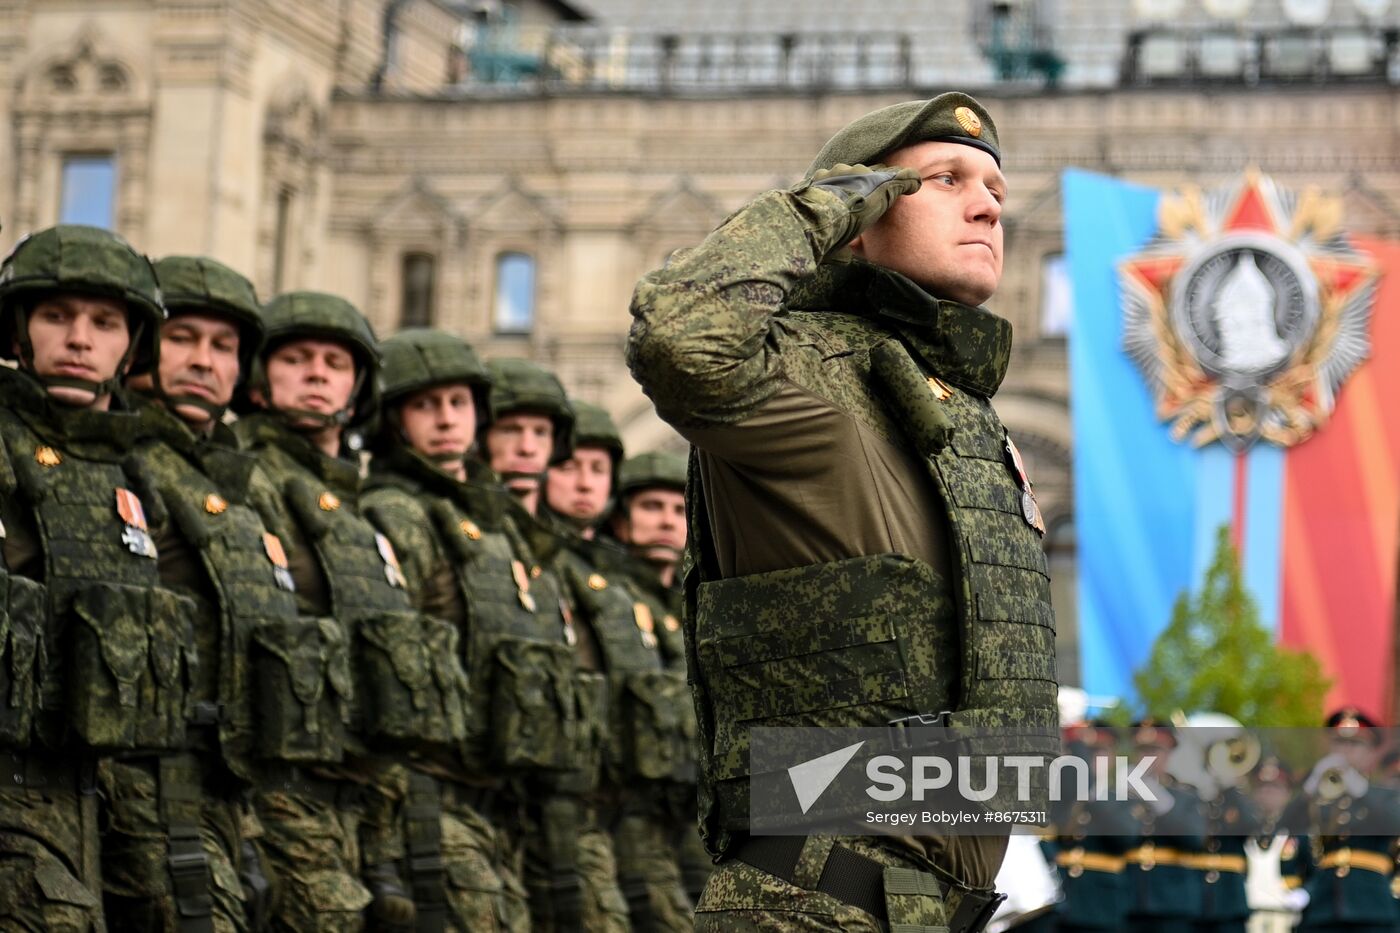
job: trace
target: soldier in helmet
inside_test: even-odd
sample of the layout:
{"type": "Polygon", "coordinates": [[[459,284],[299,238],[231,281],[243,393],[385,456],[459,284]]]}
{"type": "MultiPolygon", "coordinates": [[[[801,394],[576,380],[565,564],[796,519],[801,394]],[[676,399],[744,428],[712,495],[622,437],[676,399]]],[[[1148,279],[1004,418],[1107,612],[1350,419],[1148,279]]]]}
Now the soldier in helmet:
{"type": "Polygon", "coordinates": [[[608,687],[603,640],[611,631],[602,629],[591,603],[578,602],[579,586],[570,584],[568,569],[575,566],[568,546],[569,538],[551,531],[543,498],[548,467],[571,459],[576,418],[560,383],[554,375],[522,359],[491,360],[491,419],[481,434],[487,461],[520,506],[519,521],[534,543],[531,591],[547,582],[549,599],[559,601],[566,643],[574,649],[575,759],[571,770],[551,779],[542,791],[547,797],[529,817],[536,828],[527,838],[525,882],[532,890],[533,919],[539,929],[568,929],[579,922],[588,930],[623,930],[628,924],[625,902],[617,884],[616,866],[610,839],[599,822],[599,789],[608,733],[608,687]]]}
{"type": "MultiPolygon", "coordinates": [[[[302,612],[315,620],[287,620],[282,628],[269,630],[255,665],[273,723],[260,726],[265,763],[258,776],[258,814],[266,829],[263,846],[282,889],[277,897],[277,919],[289,929],[358,929],[359,911],[373,899],[371,916],[378,925],[395,928],[413,924],[417,912],[397,868],[411,853],[396,806],[406,798],[404,770],[395,764],[405,755],[427,754],[465,739],[465,674],[460,667],[456,628],[416,610],[393,545],[360,513],[361,478],[356,464],[341,456],[345,432],[376,414],[379,348],[367,320],[346,300],[318,292],[294,292],[276,297],[264,308],[265,343],[247,395],[256,410],[237,422],[238,435],[263,465],[287,506],[293,575],[302,612]],[[361,866],[345,857],[359,851],[361,866]],[[321,682],[307,683],[309,670],[321,682]]],[[[442,863],[427,857],[418,866],[423,876],[441,876],[442,863]]]]}
{"type": "Polygon", "coordinates": [[[688,699],[683,671],[672,669],[662,645],[669,624],[679,629],[666,607],[647,599],[630,578],[632,560],[612,537],[596,534],[611,505],[624,451],[620,434],[606,410],[575,400],[574,444],[571,457],[549,468],[545,502],[552,513],[563,516],[561,532],[565,546],[556,564],[590,630],[596,633],[603,670],[608,680],[611,738],[604,774],[593,795],[599,824],[611,836],[593,844],[610,844],[616,856],[618,880],[634,930],[691,930],[693,907],[685,893],[672,847],[671,784],[688,776],[693,767],[685,752],[689,744],[683,728],[682,711],[688,699]]]}
{"type": "Polygon", "coordinates": [[[141,406],[146,427],[138,458],[163,518],[154,529],[161,580],[194,600],[194,638],[200,652],[189,727],[180,750],[147,758],[125,757],[104,761],[99,773],[108,812],[103,861],[109,923],[113,928],[170,931],[216,928],[241,929],[255,924],[266,904],[267,883],[252,845],[243,839],[243,797],[252,777],[254,729],[248,655],[253,630],[264,622],[297,613],[290,580],[278,559],[280,546],[258,509],[254,464],[220,420],[261,341],[260,309],[251,283],[232,269],[203,257],[168,257],[155,264],[169,316],[161,328],[158,366],[128,380],[128,386],[150,396],[155,404],[141,406]]]}
{"type": "Polygon", "coordinates": [[[679,252],[640,281],[633,296],[628,365],[659,411],[695,448],[691,544],[696,569],[686,645],[699,714],[702,829],[718,864],[697,906],[697,928],[716,929],[741,920],[763,929],[915,923],[949,926],[954,933],[982,929],[995,907],[993,885],[1005,848],[1005,836],[851,837],[753,837],[748,833],[749,729],[773,725],[900,727],[914,722],[1014,730],[1029,754],[1053,756],[1058,750],[1053,618],[1041,538],[1045,527],[1019,455],[990,403],[1010,363],[1011,325],[978,306],[996,291],[1002,272],[1002,206],[1007,190],[996,127],[984,106],[960,93],[877,109],[837,132],[795,187],[760,194],[693,249],[679,252]],[[860,626],[875,601],[889,602],[905,690],[889,691],[885,677],[840,678],[877,648],[860,626]],[[920,873],[916,896],[885,889],[888,866],[920,873]],[[769,645],[740,670],[724,645],[769,645]],[[829,679],[843,683],[838,696],[790,685],[829,679]]]}
{"type": "Polygon", "coordinates": [[[420,608],[456,625],[469,680],[470,735],[458,749],[419,759],[409,792],[422,799],[406,832],[414,857],[438,852],[447,869],[446,883],[432,887],[409,865],[406,871],[422,916],[431,903],[446,904],[447,930],[528,930],[530,921],[521,874],[523,840],[514,813],[523,803],[514,792],[515,782],[537,780],[572,764],[560,700],[572,703],[572,655],[564,641],[559,602],[546,594],[548,585],[528,575],[535,561],[515,518],[515,503],[483,465],[468,458],[480,425],[489,418],[490,377],[472,348],[460,338],[440,330],[411,329],[383,341],[383,406],[363,510],[402,556],[402,568],[420,608]],[[535,705],[522,707],[517,668],[524,660],[550,675],[528,685],[543,688],[535,705]]]}
{"type": "Polygon", "coordinates": [[[161,585],[149,523],[150,491],[126,466],[143,428],[117,391],[122,377],[151,368],[165,311],[151,263],[115,234],[95,228],[63,224],[24,238],[0,266],[0,351],[19,368],[0,368],[0,538],[4,559],[0,582],[3,666],[0,687],[6,697],[0,727],[0,928],[30,930],[103,928],[95,766],[99,757],[140,755],[178,749],[185,739],[186,683],[194,665],[191,602],[161,585]]]}
{"type": "MultiPolygon", "coordinates": [[[[677,570],[687,533],[685,509],[686,459],[681,455],[651,451],[626,459],[619,468],[617,501],[608,522],[613,535],[629,552],[628,579],[659,621],[656,630],[667,669],[684,676],[686,669],[680,621],[683,609],[677,570]]],[[[711,861],[693,822],[696,810],[694,705],[687,690],[676,706],[685,740],[676,769],[677,779],[667,784],[667,814],[673,826],[670,842],[680,869],[683,887],[692,904],[697,900],[711,870],[711,861]]]]}

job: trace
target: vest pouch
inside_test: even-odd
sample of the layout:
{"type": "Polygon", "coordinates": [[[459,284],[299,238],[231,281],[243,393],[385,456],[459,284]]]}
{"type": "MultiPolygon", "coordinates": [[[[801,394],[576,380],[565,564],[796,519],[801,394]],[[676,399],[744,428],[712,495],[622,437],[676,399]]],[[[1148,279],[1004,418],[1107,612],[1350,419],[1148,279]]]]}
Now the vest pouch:
{"type": "Polygon", "coordinates": [[[347,643],[341,626],[335,619],[295,617],[261,623],[252,632],[252,669],[256,688],[257,751],[261,757],[296,762],[339,762],[344,755],[353,689],[347,643]]]}
{"type": "Polygon", "coordinates": [[[696,648],[714,718],[712,774],[718,780],[748,777],[749,728],[760,726],[871,727],[917,713],[935,713],[948,709],[956,695],[959,665],[956,604],[945,579],[922,561],[889,553],[702,583],[697,589],[696,648]]]}
{"type": "Polygon", "coordinates": [[[0,747],[25,748],[30,744],[36,715],[40,705],[40,676],[45,667],[44,621],[47,617],[45,588],[35,581],[0,570],[0,747]]]}
{"type": "MultiPolygon", "coordinates": [[[[621,704],[623,759],[624,776],[656,781],[678,781],[693,777],[693,756],[686,774],[687,741],[684,731],[684,710],[691,705],[690,692],[683,673],[671,671],[650,671],[625,674],[621,704]]],[[[691,719],[691,742],[694,738],[693,713],[691,719]]]]}
{"type": "Polygon", "coordinates": [[[578,793],[587,793],[596,789],[601,779],[603,764],[610,751],[609,706],[607,676],[596,672],[574,671],[578,742],[575,763],[578,780],[565,788],[578,793]]]}
{"type": "Polygon", "coordinates": [[[495,646],[493,661],[491,717],[492,725],[492,757],[495,764],[504,768],[531,771],[547,770],[566,771],[575,768],[578,743],[577,703],[575,695],[575,667],[572,649],[566,645],[504,637],[495,646]]]}
{"type": "Polygon", "coordinates": [[[84,586],[74,597],[70,611],[71,658],[66,691],[69,726],[83,743],[98,749],[171,749],[183,746],[192,685],[197,665],[193,626],[195,607],[190,599],[165,589],[103,583],[84,586]]]}
{"type": "Polygon", "coordinates": [[[389,741],[455,744],[466,736],[466,675],[460,664],[458,634],[455,626],[429,616],[412,612],[379,612],[361,618],[356,624],[359,694],[367,734],[389,741]]]}

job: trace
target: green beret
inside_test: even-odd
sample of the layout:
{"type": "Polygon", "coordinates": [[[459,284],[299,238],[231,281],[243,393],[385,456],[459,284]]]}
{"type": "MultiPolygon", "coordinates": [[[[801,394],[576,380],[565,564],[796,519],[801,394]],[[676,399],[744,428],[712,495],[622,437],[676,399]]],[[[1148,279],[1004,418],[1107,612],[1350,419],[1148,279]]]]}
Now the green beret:
{"type": "Polygon", "coordinates": [[[919,142],[944,141],[969,145],[989,153],[1000,166],[1001,157],[995,125],[986,109],[970,96],[957,92],[948,92],[928,100],[906,101],[871,112],[849,123],[829,140],[807,170],[806,176],[810,178],[815,172],[841,164],[872,164],[880,162],[894,150],[919,142]]]}

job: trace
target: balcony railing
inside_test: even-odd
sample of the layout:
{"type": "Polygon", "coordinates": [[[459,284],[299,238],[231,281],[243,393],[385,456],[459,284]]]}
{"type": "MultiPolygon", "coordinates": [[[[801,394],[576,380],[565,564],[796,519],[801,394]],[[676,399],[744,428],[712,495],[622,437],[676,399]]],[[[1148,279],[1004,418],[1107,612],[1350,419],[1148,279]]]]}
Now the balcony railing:
{"type": "Polygon", "coordinates": [[[1276,84],[1370,82],[1400,83],[1400,29],[1357,26],[1328,26],[1313,28],[1284,27],[1245,30],[1204,27],[1161,27],[1132,32],[1129,36],[1121,77],[1125,85],[1163,85],[1212,83],[1276,84]]]}

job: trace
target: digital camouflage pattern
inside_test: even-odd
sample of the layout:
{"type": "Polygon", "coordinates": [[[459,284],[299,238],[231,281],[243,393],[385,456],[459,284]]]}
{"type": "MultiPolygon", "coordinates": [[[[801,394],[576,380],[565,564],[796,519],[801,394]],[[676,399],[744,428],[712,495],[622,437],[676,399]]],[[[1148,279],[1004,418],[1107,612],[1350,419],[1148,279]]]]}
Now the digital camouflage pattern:
{"type": "MultiPolygon", "coordinates": [[[[842,246],[826,238],[832,229],[849,235],[876,218],[861,213],[869,201],[823,190],[820,183],[759,195],[694,249],[680,251],[636,286],[628,365],[658,409],[695,447],[689,501],[695,616],[687,615],[687,646],[700,730],[702,828],[714,853],[728,852],[745,826],[745,723],[882,725],[896,717],[950,711],[957,725],[1011,727],[1018,747],[1058,748],[1049,585],[1035,529],[1006,506],[1030,492],[1006,449],[1006,435],[989,404],[1010,359],[1010,327],[994,315],[933,297],[902,276],[860,261],[821,262],[842,246]],[[765,645],[758,664],[766,670],[740,676],[733,644],[765,645]],[[873,604],[887,607],[883,628],[862,623],[873,604]],[[852,685],[826,675],[853,668],[869,673],[852,685]],[[909,371],[900,360],[914,367],[923,397],[912,395],[909,371]],[[996,593],[999,605],[980,607],[973,597],[996,593]],[[761,541],[743,533],[756,522],[766,529],[761,541]],[[859,613],[842,594],[863,591],[859,613]],[[800,619],[788,615],[792,604],[807,607],[800,619]]],[[[900,839],[915,867],[934,867],[976,890],[989,890],[1005,845],[997,838],[927,837],[900,839]]],[[[732,862],[722,862],[699,908],[725,909],[711,894],[732,862]]]]}

